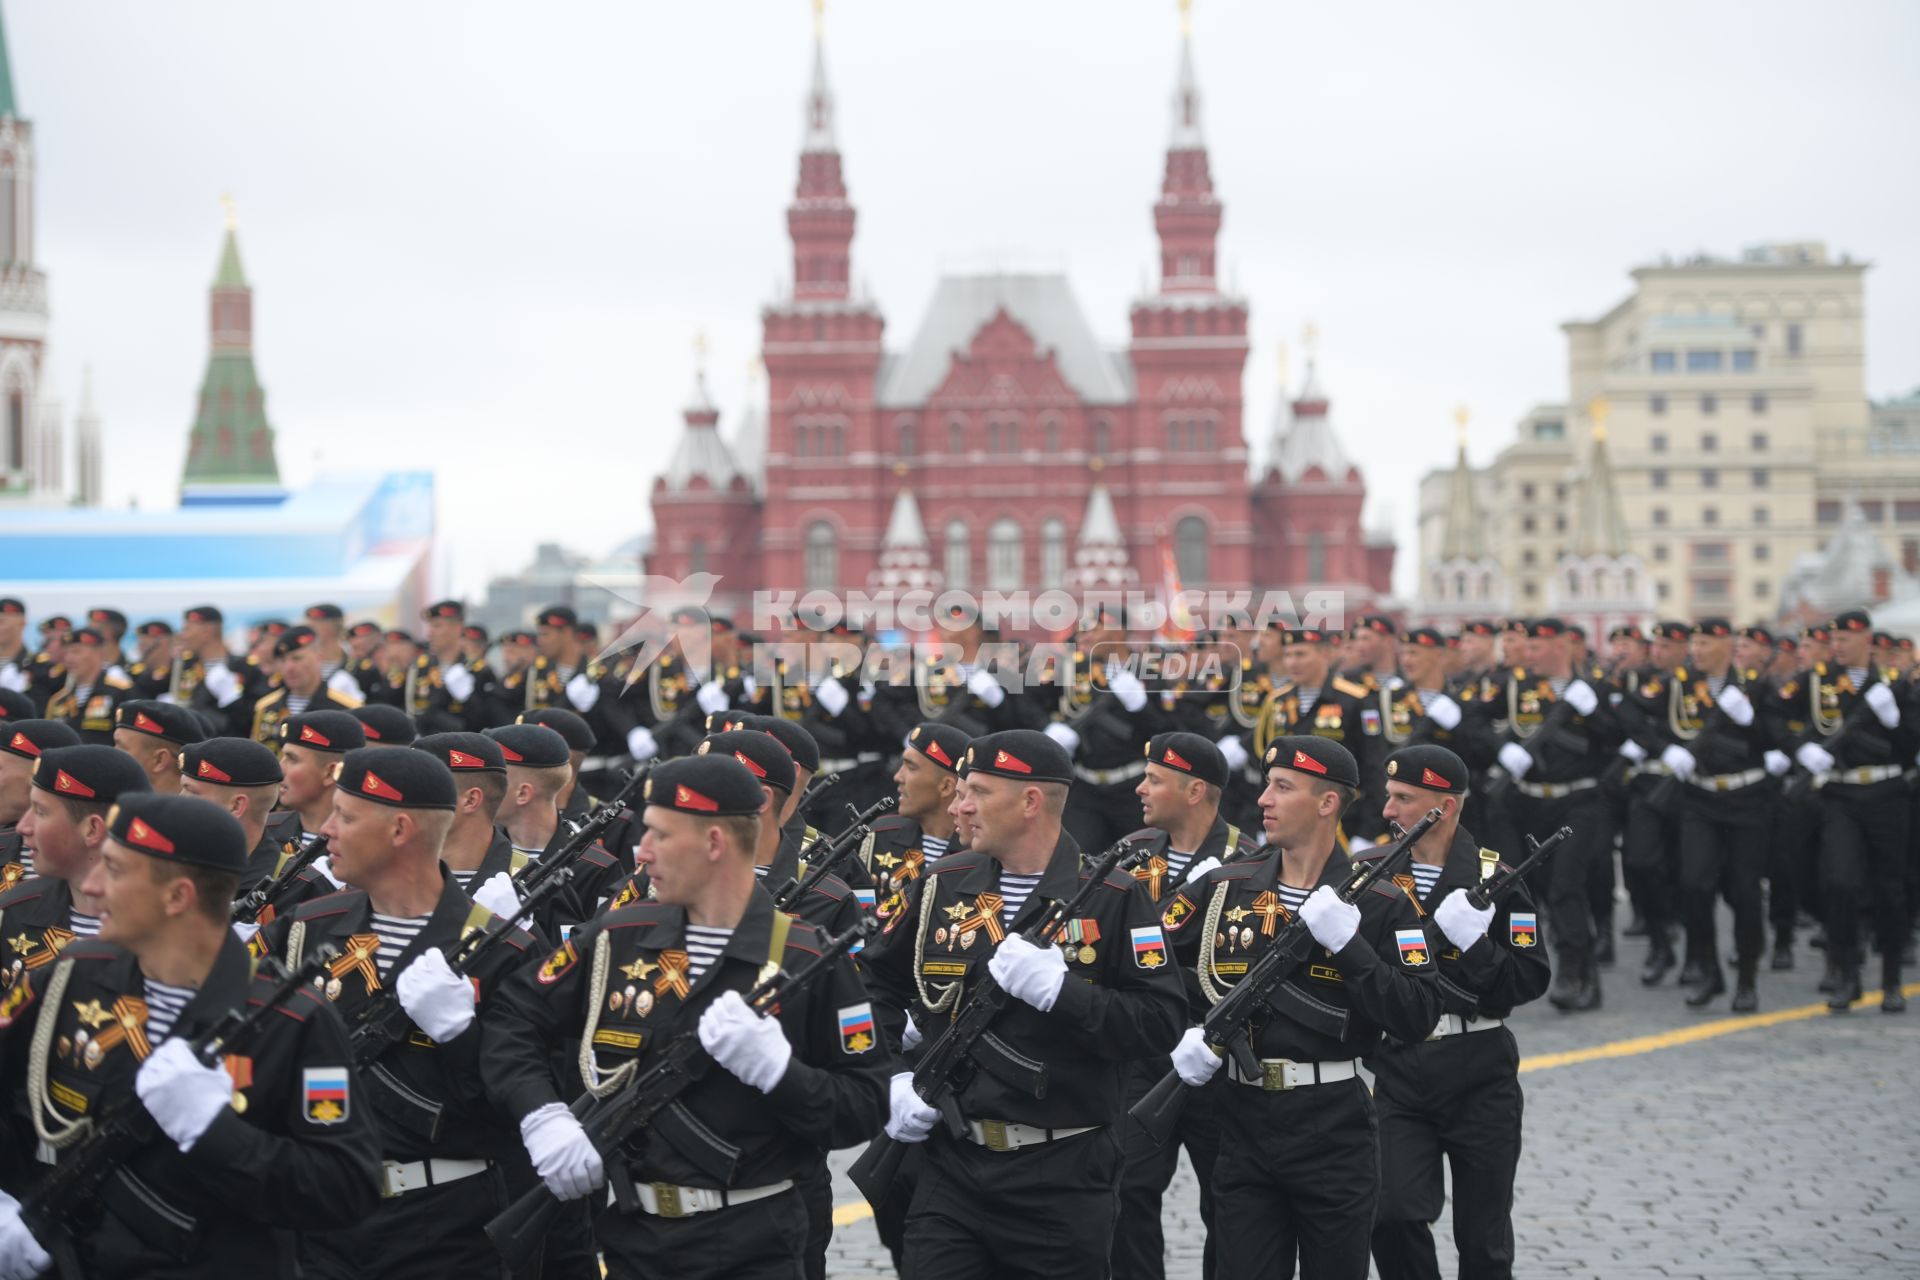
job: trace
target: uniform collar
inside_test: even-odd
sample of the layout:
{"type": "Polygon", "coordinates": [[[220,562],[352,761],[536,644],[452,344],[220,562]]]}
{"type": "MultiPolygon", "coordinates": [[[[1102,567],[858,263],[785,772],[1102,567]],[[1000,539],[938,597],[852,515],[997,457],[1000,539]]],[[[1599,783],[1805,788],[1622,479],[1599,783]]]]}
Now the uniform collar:
{"type": "Polygon", "coordinates": [[[246,1013],[246,998],[255,971],[246,946],[228,930],[215,957],[213,966],[199,988],[181,1011],[170,1033],[172,1037],[191,1039],[213,1026],[230,1012],[246,1013]]]}
{"type": "MultiPolygon", "coordinates": [[[[1013,923],[1015,927],[1043,900],[1064,901],[1078,890],[1081,858],[1079,846],[1063,828],[1048,863],[1027,902],[1013,923]]],[[[964,894],[976,894],[998,890],[1002,871],[1002,863],[990,856],[983,856],[978,865],[962,874],[955,888],[964,894]]]]}

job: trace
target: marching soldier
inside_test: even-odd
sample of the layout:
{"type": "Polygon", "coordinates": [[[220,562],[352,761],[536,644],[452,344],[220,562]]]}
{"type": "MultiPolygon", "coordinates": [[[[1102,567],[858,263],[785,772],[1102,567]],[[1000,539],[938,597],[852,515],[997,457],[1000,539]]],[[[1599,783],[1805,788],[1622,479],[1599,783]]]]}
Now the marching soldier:
{"type": "Polygon", "coordinates": [[[325,710],[351,712],[362,704],[361,697],[344,691],[324,676],[317,633],[307,626],[288,628],[273,645],[279,686],[257,700],[249,736],[271,746],[281,739],[280,727],[292,717],[325,710]]]}
{"type": "Polygon", "coordinates": [[[119,668],[102,632],[89,627],[70,632],[62,649],[67,681],[46,703],[45,718],[64,720],[79,733],[84,743],[112,745],[117,706],[134,697],[132,681],[119,668]]]}
{"type": "Polygon", "coordinates": [[[391,989],[414,1030],[363,1066],[359,1083],[377,1122],[384,1178],[376,1211],[357,1226],[306,1236],[301,1251],[305,1274],[347,1280],[363,1277],[498,1272],[499,1258],[481,1228],[505,1203],[505,1182],[496,1162],[514,1155],[513,1130],[485,1099],[480,1080],[478,1020],[529,951],[530,936],[515,928],[468,973],[455,973],[445,954],[469,932],[494,928],[494,915],[469,899],[439,861],[455,803],[455,783],[448,768],[427,751],[362,749],[346,753],[338,773],[333,812],[324,828],[334,875],[349,887],[284,914],[261,934],[262,948],[296,966],[318,942],[331,942],[339,951],[323,993],[351,1026],[363,1017],[366,1004],[391,989]]]}
{"type": "Polygon", "coordinates": [[[440,856],[455,884],[476,902],[497,914],[513,912],[519,901],[508,882],[531,861],[516,850],[494,820],[507,786],[507,768],[499,744],[482,733],[450,733],[424,736],[413,745],[447,765],[455,785],[454,817],[440,856]]]}
{"type": "Polygon", "coordinates": [[[1394,643],[1397,630],[1390,618],[1377,614],[1361,615],[1352,627],[1348,636],[1354,665],[1340,673],[1352,681],[1382,688],[1402,674],[1394,643]]]}
{"type": "MultiPolygon", "coordinates": [[[[350,713],[324,709],[289,718],[280,725],[279,755],[283,776],[280,791],[281,812],[269,816],[269,828],[287,856],[302,852],[314,841],[324,841],[322,830],[334,807],[335,775],[346,753],[366,746],[363,727],[350,713]]],[[[332,874],[328,858],[323,855],[299,872],[277,910],[281,915],[308,899],[332,893],[341,886],[332,874]]]]}
{"type": "Polygon", "coordinates": [[[1485,619],[1473,619],[1462,624],[1455,653],[1456,667],[1454,685],[1459,688],[1475,687],[1492,676],[1498,665],[1496,651],[1499,629],[1495,622],[1485,619]]]}
{"type": "MultiPolygon", "coordinates": [[[[1810,830],[1803,830],[1798,814],[1807,807],[1790,804],[1780,789],[1770,785],[1763,789],[1768,793],[1766,876],[1768,917],[1774,937],[1770,966],[1775,972],[1792,969],[1796,917],[1803,899],[1795,867],[1802,850],[1792,842],[1797,834],[1802,844],[1816,841],[1810,830]]],[[[1764,762],[1770,773],[1782,776],[1791,769],[1791,759],[1778,747],[1798,741],[1805,724],[1786,724],[1785,705],[1778,698],[1778,645],[1770,628],[1754,625],[1741,628],[1734,642],[1734,665],[1748,674],[1749,693],[1772,740],[1764,762]]]]}
{"type": "Polygon", "coordinates": [[[1387,819],[1401,829],[1411,828],[1429,808],[1440,807],[1444,817],[1416,844],[1409,876],[1419,909],[1447,944],[1437,955],[1443,1013],[1428,1036],[1413,1040],[1385,1037],[1370,1058],[1380,1135],[1381,1197],[1372,1234],[1373,1257],[1382,1280],[1426,1280],[1439,1275],[1431,1228],[1444,1206],[1443,1157],[1452,1170],[1453,1235],[1463,1277],[1512,1277],[1515,1251],[1511,1215],[1521,1139],[1523,1093],[1517,1078],[1518,1049],[1505,1020],[1514,1009],[1543,995],[1551,976],[1532,898],[1520,883],[1500,902],[1476,909],[1466,892],[1499,869],[1499,854],[1480,847],[1460,821],[1470,774],[1460,757],[1440,746],[1416,745],[1396,751],[1387,761],[1387,819]]]}
{"type": "Polygon", "coordinates": [[[221,724],[226,736],[251,736],[256,702],[269,690],[269,677],[252,656],[231,654],[225,645],[223,612],[214,605],[198,605],[185,610],[179,634],[181,652],[174,661],[169,690],[176,701],[221,724]]]}
{"type": "Polygon", "coordinates": [[[577,829],[598,803],[581,787],[581,772],[595,744],[594,731],[578,713],[560,707],[550,707],[522,713],[516,718],[515,723],[540,725],[551,729],[560,735],[567,745],[571,777],[556,798],[556,805],[563,824],[577,829]]]}
{"type": "Polygon", "coordinates": [[[312,644],[316,652],[321,680],[343,701],[352,699],[363,702],[374,698],[381,683],[374,664],[370,659],[357,658],[344,643],[344,613],[337,604],[321,603],[307,607],[303,615],[306,626],[316,635],[312,644]]]}
{"type": "Polygon", "coordinates": [[[1110,876],[1087,903],[1087,916],[1065,921],[1056,941],[1030,944],[1021,931],[1051,903],[1073,898],[1086,874],[1079,848],[1061,822],[1073,776],[1066,752],[1037,730],[1013,730],[973,740],[961,808],[972,827],[970,847],[925,868],[861,959],[892,1043],[910,1020],[928,1034],[964,1003],[983,971],[990,972],[1009,997],[980,1053],[1014,1054],[1045,1065],[1050,1083],[1041,1099],[983,1069],[959,1083],[955,1100],[966,1122],[966,1136],[954,1138],[913,1090],[910,1072],[893,1075],[887,1133],[897,1141],[927,1143],[923,1170],[914,1189],[905,1230],[905,1273],[918,1277],[998,1276],[1105,1277],[1115,1227],[1127,1061],[1169,1050],[1184,1016],[1184,994],[1146,885],[1123,872],[1110,876]]]}
{"type": "Polygon", "coordinates": [[[612,1205],[598,1212],[595,1233],[612,1275],[680,1277],[792,1275],[806,1247],[808,1222],[796,1180],[821,1163],[825,1151],[857,1143],[874,1132],[883,1113],[887,1049],[875,1040],[871,1005],[851,960],[837,960],[821,984],[790,993],[771,1016],[761,1018],[741,998],[770,962],[796,972],[822,944],[814,927],[777,913],[751,868],[766,791],[746,767],[727,755],[664,762],[648,781],[641,858],[658,898],[597,917],[543,962],[512,977],[483,1028],[482,1072],[493,1098],[519,1123],[526,1150],[551,1191],[566,1200],[585,1197],[607,1180],[606,1161],[622,1161],[612,1205]],[[553,1085],[548,1052],[563,1037],[581,1041],[580,1066],[588,1089],[604,1094],[620,1087],[676,1034],[695,1031],[716,1065],[681,1095],[676,1111],[686,1122],[651,1126],[605,1157],[595,1149],[553,1085]],[[731,1174],[716,1172],[709,1155],[716,1143],[734,1150],[731,1174]]]}
{"type": "Polygon", "coordinates": [[[960,845],[951,811],[957,797],[961,766],[970,740],[954,727],[927,722],[913,727],[894,778],[898,799],[896,811],[875,820],[859,857],[873,880],[883,923],[903,905],[910,885],[924,874],[927,867],[960,845]]]}
{"type": "MultiPolygon", "coordinates": [[[[528,723],[502,726],[486,733],[499,749],[506,769],[506,790],[495,820],[509,839],[514,851],[534,861],[551,855],[574,837],[577,827],[562,822],[557,800],[573,779],[568,743],[554,730],[542,725],[528,723]]],[[[564,893],[558,895],[536,919],[538,926],[547,937],[565,938],[572,926],[595,915],[600,902],[614,894],[625,873],[625,865],[598,843],[586,849],[575,863],[573,877],[564,893]]]]}
{"type": "Polygon", "coordinates": [[[127,671],[137,695],[144,699],[157,699],[169,692],[172,681],[174,634],[172,626],[163,620],[151,620],[140,625],[136,630],[138,654],[127,671]]]}
{"type": "Polygon", "coordinates": [[[15,597],[0,597],[0,689],[25,694],[30,686],[29,674],[34,654],[24,643],[26,608],[24,602],[15,597]]]}
{"type": "Polygon", "coordinates": [[[66,682],[65,648],[74,624],[65,615],[55,614],[41,621],[38,626],[41,647],[32,657],[27,667],[28,685],[25,691],[33,700],[44,717],[50,701],[66,682]]]}
{"type": "Polygon", "coordinates": [[[151,789],[161,794],[177,794],[180,790],[180,752],[183,747],[203,740],[205,736],[198,718],[184,708],[152,700],[134,700],[122,704],[117,708],[113,745],[139,762],[147,775],[151,789]]]}
{"type": "MultiPolygon", "coordinates": [[[[228,931],[228,913],[247,848],[237,824],[213,805],[186,796],[126,795],[114,810],[104,852],[83,890],[107,906],[102,938],[69,946],[56,963],[29,971],[0,1001],[0,1084],[31,1108],[36,1129],[58,1160],[69,1158],[86,1135],[85,1122],[136,1097],[160,1133],[131,1152],[71,1240],[82,1274],[103,1277],[294,1275],[296,1268],[283,1254],[284,1232],[306,1231],[321,1239],[358,1221],[374,1208],[377,1169],[371,1127],[340,1021],[311,987],[295,992],[242,1055],[205,1067],[190,1047],[224,1017],[272,994],[272,979],[254,975],[244,945],[228,931]]],[[[25,1277],[49,1267],[48,1242],[32,1240],[11,1197],[0,1198],[0,1270],[25,1277]]]]}
{"type": "Polygon", "coordinates": [[[876,716],[876,687],[866,673],[860,635],[841,623],[831,629],[834,645],[848,649],[845,662],[840,654],[831,654],[812,687],[799,723],[820,746],[820,772],[831,773],[839,779],[830,799],[822,801],[813,820],[828,834],[837,834],[845,825],[845,804],[861,812],[890,792],[889,759],[899,757],[903,734],[876,716]]]}
{"type": "Polygon", "coordinates": [[[1319,629],[1302,627],[1285,631],[1282,657],[1285,675],[1265,701],[1253,738],[1254,754],[1264,760],[1266,747],[1284,735],[1312,735],[1339,744],[1357,759],[1363,784],[1362,803],[1354,805],[1342,819],[1343,838],[1351,847],[1367,848],[1385,832],[1381,816],[1384,750],[1383,719],[1372,686],[1335,672],[1332,662],[1333,634],[1319,629]]]}
{"type": "Polygon", "coordinates": [[[26,847],[17,827],[29,808],[32,775],[42,753],[56,748],[81,745],[77,734],[63,722],[29,718],[0,722],[0,894],[11,889],[33,870],[32,851],[26,847]]]}
{"type": "MultiPolygon", "coordinates": [[[[1350,906],[1335,891],[1352,869],[1337,847],[1340,816],[1359,792],[1361,780],[1352,754],[1337,743],[1314,736],[1285,736],[1270,743],[1263,759],[1269,780],[1262,799],[1267,849],[1214,870],[1173,902],[1162,918],[1184,952],[1196,953],[1196,979],[1205,999],[1214,1004],[1258,960],[1266,942],[1298,915],[1317,944],[1304,971],[1280,986],[1265,1020],[1251,1029],[1252,1047],[1263,1068],[1255,1078],[1231,1064],[1213,1096],[1222,1141],[1212,1174],[1220,1276],[1270,1276],[1290,1273],[1297,1250],[1304,1275],[1364,1279],[1380,1174],[1374,1104],[1359,1073],[1359,1060],[1375,1052],[1383,1033],[1409,1042],[1425,1039],[1442,1011],[1433,944],[1412,895],[1396,885],[1376,885],[1350,906]]],[[[1190,1086],[1204,1087],[1224,1065],[1197,1026],[1188,1029],[1173,1052],[1173,1067],[1190,1086]]]]}
{"type": "Polygon", "coordinates": [[[1147,763],[1141,758],[1141,745],[1172,722],[1159,699],[1151,698],[1130,665],[1124,621],[1104,609],[1092,627],[1085,630],[1071,653],[1072,669],[1056,672],[1059,706],[1043,731],[1071,756],[1076,784],[1069,792],[1065,823],[1069,835],[1086,851],[1102,851],[1133,829],[1133,797],[1147,763]]]}
{"type": "Polygon", "coordinates": [[[941,621],[936,643],[919,646],[910,663],[896,664],[886,685],[879,688],[877,697],[892,705],[889,713],[896,723],[912,724],[928,720],[951,725],[971,737],[1013,729],[1037,729],[1046,722],[1048,709],[1039,697],[1009,689],[1013,677],[1003,684],[1002,674],[982,663],[981,649],[987,640],[985,631],[975,616],[957,616],[941,621]]]}
{"type": "Polygon", "coordinates": [[[222,737],[188,744],[178,755],[178,782],[180,793],[208,801],[228,812],[241,826],[248,852],[244,865],[238,869],[237,900],[276,872],[283,858],[298,850],[294,841],[269,830],[269,820],[284,777],[279,759],[264,745],[244,738],[222,737]]]}
{"type": "MultiPolygon", "coordinates": [[[[1644,986],[1655,986],[1675,967],[1674,934],[1679,917],[1678,883],[1681,859],[1679,811],[1664,753],[1676,741],[1671,720],[1679,694],[1674,678],[1685,660],[1689,629],[1686,623],[1663,619],[1654,623],[1647,645],[1648,663],[1619,674],[1620,698],[1614,709],[1623,737],[1616,753],[1628,763],[1623,858],[1626,884],[1637,916],[1645,922],[1649,951],[1639,979],[1644,986]]],[[[1681,985],[1690,985],[1706,975],[1683,969],[1681,985]]]]}
{"type": "Polygon", "coordinates": [[[425,733],[480,731],[492,726],[488,715],[495,702],[495,675],[482,659],[470,659],[466,654],[462,634],[465,616],[463,603],[455,600],[442,600],[426,606],[422,615],[427,629],[427,651],[416,660],[406,709],[425,733]]]}
{"type": "Polygon", "coordinates": [[[525,711],[551,707],[567,707],[583,717],[594,732],[595,744],[580,773],[589,794],[612,792],[619,770],[635,758],[634,751],[658,750],[651,734],[635,735],[637,697],[631,697],[623,675],[592,660],[592,650],[582,642],[577,615],[569,606],[550,606],[538,618],[540,655],[527,675],[525,711]]]}

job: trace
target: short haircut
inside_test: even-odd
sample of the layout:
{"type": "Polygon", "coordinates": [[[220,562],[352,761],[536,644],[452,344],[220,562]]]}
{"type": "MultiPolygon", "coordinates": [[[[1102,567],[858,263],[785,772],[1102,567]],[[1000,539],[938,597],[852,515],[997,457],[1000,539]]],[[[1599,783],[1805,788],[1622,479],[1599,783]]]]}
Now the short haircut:
{"type": "Polygon", "coordinates": [[[1048,782],[1040,782],[1032,785],[1037,786],[1042,796],[1043,811],[1050,816],[1058,817],[1063,813],[1069,791],[1068,785],[1064,783],[1048,782]]]}
{"type": "Polygon", "coordinates": [[[148,864],[151,883],[160,888],[176,879],[187,879],[193,884],[196,896],[196,909],[201,916],[224,925],[230,920],[234,901],[238,897],[239,873],[234,871],[142,855],[148,864]]]}
{"type": "Polygon", "coordinates": [[[758,815],[737,815],[712,818],[712,824],[722,830],[723,838],[737,850],[751,857],[757,849],[763,823],[758,815]]]}
{"type": "Polygon", "coordinates": [[[424,838],[437,848],[443,844],[451,828],[454,815],[450,809],[407,809],[405,811],[424,838]]]}
{"type": "Polygon", "coordinates": [[[473,771],[470,777],[468,771],[455,772],[456,795],[476,786],[482,793],[482,812],[491,821],[493,815],[497,813],[508,791],[508,777],[503,771],[487,770],[473,771]]]}
{"type": "Polygon", "coordinates": [[[569,764],[538,768],[521,765],[508,765],[508,787],[517,785],[523,781],[531,783],[541,799],[555,799],[572,778],[572,766],[569,764]]]}
{"type": "Polygon", "coordinates": [[[103,823],[107,822],[114,802],[110,800],[85,800],[50,792],[54,799],[62,805],[75,826],[81,826],[89,816],[98,816],[103,823]]]}
{"type": "Polygon", "coordinates": [[[1345,813],[1354,801],[1358,793],[1357,789],[1342,783],[1309,778],[1309,783],[1316,798],[1329,792],[1336,794],[1340,800],[1340,807],[1335,816],[1337,818],[1345,813]]]}
{"type": "Polygon", "coordinates": [[[1216,809],[1221,805],[1223,795],[1223,788],[1211,783],[1203,783],[1205,802],[1216,809]]]}

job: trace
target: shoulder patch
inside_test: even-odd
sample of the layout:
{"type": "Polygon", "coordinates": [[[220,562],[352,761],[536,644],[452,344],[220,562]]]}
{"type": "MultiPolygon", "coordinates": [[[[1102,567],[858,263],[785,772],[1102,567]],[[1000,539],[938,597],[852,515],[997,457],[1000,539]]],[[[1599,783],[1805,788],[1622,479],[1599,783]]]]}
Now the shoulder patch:
{"type": "Polygon", "coordinates": [[[1432,963],[1427,940],[1424,931],[1419,929],[1396,930],[1396,941],[1398,953],[1402,964],[1408,967],[1424,967],[1432,963]]]}
{"type": "Polygon", "coordinates": [[[968,849],[956,852],[951,852],[937,860],[926,868],[927,874],[938,875],[953,871],[963,871],[977,868],[985,859],[985,855],[968,849]]]}
{"type": "Polygon", "coordinates": [[[1362,698],[1368,697],[1370,693],[1369,687],[1342,676],[1334,678],[1332,685],[1335,691],[1355,697],[1362,698]]]}

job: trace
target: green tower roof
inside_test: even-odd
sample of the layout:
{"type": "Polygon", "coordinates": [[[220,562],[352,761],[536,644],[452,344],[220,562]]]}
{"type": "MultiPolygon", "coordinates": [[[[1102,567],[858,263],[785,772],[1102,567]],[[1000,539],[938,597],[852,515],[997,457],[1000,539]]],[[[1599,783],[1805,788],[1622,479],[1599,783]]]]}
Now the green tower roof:
{"type": "Polygon", "coordinates": [[[214,288],[245,288],[247,284],[241,262],[234,230],[230,226],[226,233],[222,252],[214,284],[214,288]]]}
{"type": "Polygon", "coordinates": [[[183,478],[186,485],[207,484],[278,485],[279,479],[273,433],[264,410],[264,390],[256,373],[251,346],[251,292],[241,267],[236,235],[229,221],[213,287],[213,342],[190,437],[183,478]]]}
{"type": "Polygon", "coordinates": [[[0,117],[18,116],[10,64],[6,46],[3,17],[0,17],[0,117]]]}

